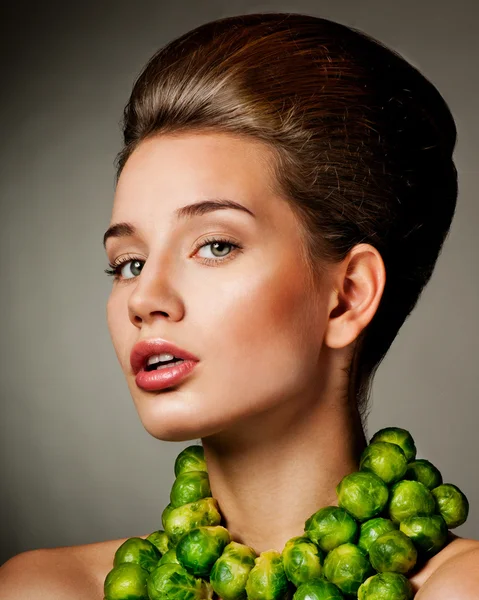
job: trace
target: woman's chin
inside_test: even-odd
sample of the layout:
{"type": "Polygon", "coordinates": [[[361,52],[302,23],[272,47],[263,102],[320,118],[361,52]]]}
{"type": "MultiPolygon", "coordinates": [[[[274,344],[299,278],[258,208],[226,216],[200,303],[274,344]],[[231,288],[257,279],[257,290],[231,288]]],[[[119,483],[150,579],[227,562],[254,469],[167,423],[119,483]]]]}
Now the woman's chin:
{"type": "Polygon", "coordinates": [[[216,423],[213,415],[209,415],[207,410],[201,410],[201,415],[195,410],[186,410],[185,405],[170,406],[166,406],[166,403],[146,406],[141,402],[136,406],[143,426],[148,433],[159,440],[178,442],[201,439],[219,432],[225,427],[223,423],[216,423]]]}
{"type": "Polygon", "coordinates": [[[214,430],[210,427],[200,428],[197,423],[185,423],[185,421],[171,422],[143,422],[143,426],[149,434],[155,438],[163,441],[180,442],[192,440],[197,440],[215,434],[222,429],[214,430]]]}

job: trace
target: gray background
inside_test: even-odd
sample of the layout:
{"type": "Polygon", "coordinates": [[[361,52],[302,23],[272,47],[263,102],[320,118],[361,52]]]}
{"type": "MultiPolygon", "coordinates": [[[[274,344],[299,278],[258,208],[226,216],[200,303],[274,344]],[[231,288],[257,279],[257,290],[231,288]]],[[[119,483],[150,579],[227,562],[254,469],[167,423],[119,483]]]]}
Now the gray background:
{"type": "Polygon", "coordinates": [[[187,443],[158,442],[143,429],[116,358],[107,329],[105,307],[112,281],[102,271],[108,265],[100,240],[109,223],[114,187],[113,159],[121,144],[119,121],[135,77],[149,57],[165,42],[204,22],[233,14],[277,11],[302,12],[329,18],[365,31],[400,52],[439,88],[455,116],[459,138],[455,154],[460,191],[456,216],[434,274],[420,302],[403,327],[376,376],[368,433],[391,424],[408,428],[416,439],[419,457],[428,458],[440,468],[446,482],[454,482],[467,494],[472,508],[467,523],[454,531],[461,536],[479,538],[478,422],[479,418],[477,358],[479,354],[478,289],[478,155],[479,147],[477,2],[353,0],[266,2],[239,1],[175,2],[84,1],[72,3],[16,2],[2,8],[0,192],[1,206],[1,331],[0,498],[1,508],[0,563],[17,553],[34,548],[73,545],[145,534],[161,527],[161,511],[168,502],[175,456],[187,443]]]}

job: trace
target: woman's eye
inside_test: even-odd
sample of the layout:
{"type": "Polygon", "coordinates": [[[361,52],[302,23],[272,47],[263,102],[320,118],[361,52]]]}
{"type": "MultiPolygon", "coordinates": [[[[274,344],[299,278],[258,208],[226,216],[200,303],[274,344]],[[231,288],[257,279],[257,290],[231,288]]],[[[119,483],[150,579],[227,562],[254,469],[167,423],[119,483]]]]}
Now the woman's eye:
{"type": "MultiPolygon", "coordinates": [[[[228,240],[212,240],[210,241],[203,242],[199,248],[199,250],[210,247],[211,252],[214,257],[218,258],[222,258],[232,253],[230,249],[226,254],[225,251],[232,247],[239,247],[228,240]]],[[[211,258],[207,256],[203,258],[211,258]]]]}
{"type": "Polygon", "coordinates": [[[115,280],[128,280],[138,276],[141,272],[142,264],[145,261],[135,258],[126,257],[122,260],[118,261],[115,263],[109,263],[109,269],[105,269],[105,273],[110,276],[113,276],[115,280]],[[126,277],[124,273],[127,269],[128,266],[133,274],[133,277],[126,277]]]}
{"type": "Polygon", "coordinates": [[[125,279],[131,279],[132,277],[125,277],[125,271],[127,272],[129,268],[132,273],[134,277],[138,276],[141,272],[142,265],[141,264],[143,261],[136,259],[132,260],[129,260],[120,265],[120,272],[123,272],[121,276],[125,279]]]}

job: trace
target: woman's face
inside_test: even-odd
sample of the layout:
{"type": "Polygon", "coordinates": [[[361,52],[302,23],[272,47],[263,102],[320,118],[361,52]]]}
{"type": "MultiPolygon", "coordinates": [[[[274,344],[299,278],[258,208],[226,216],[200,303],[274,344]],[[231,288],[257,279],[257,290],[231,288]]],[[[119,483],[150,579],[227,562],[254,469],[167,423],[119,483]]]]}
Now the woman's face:
{"type": "Polygon", "coordinates": [[[194,439],[244,426],[261,415],[270,415],[288,403],[294,403],[297,411],[318,391],[318,364],[327,317],[325,290],[316,294],[309,291],[307,270],[301,259],[300,227],[289,205],[273,192],[267,163],[272,158],[264,145],[225,134],[202,134],[157,137],[141,143],[127,161],[118,182],[110,225],[126,222],[134,226],[137,234],[120,237],[109,237],[106,242],[107,259],[112,263],[127,260],[120,270],[120,279],[114,281],[107,305],[108,326],[116,353],[143,425],[151,435],[159,439],[174,441],[194,439]],[[137,385],[130,361],[131,348],[139,341],[159,338],[170,341],[200,358],[193,371],[176,386],[158,391],[146,391],[137,385]],[[208,199],[228,199],[240,204],[253,213],[229,208],[180,219],[175,216],[176,209],[208,199]],[[211,243],[211,239],[229,240],[220,244],[211,243]]]}

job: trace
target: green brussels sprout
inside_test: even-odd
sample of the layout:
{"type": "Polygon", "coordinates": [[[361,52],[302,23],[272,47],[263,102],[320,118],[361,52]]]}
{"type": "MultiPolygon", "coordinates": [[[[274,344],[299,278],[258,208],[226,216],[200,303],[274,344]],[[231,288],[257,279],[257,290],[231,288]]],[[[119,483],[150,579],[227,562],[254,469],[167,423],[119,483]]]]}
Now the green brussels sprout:
{"type": "Polygon", "coordinates": [[[136,563],[149,573],[157,566],[158,561],[161,557],[161,554],[154,544],[147,540],[139,537],[131,537],[121,544],[115,553],[113,563],[114,566],[124,563],[136,563]]]}
{"type": "Polygon", "coordinates": [[[328,506],[319,510],[306,520],[304,531],[307,537],[313,542],[322,550],[328,552],[340,545],[349,542],[355,543],[359,529],[358,523],[355,520],[347,511],[340,507],[332,506],[328,506]]]}
{"type": "Polygon", "coordinates": [[[439,515],[431,515],[429,516],[411,516],[401,522],[399,528],[404,533],[412,540],[423,556],[430,558],[442,549],[447,544],[448,529],[444,519],[439,515]]]}
{"type": "Polygon", "coordinates": [[[387,504],[389,493],[386,483],[379,477],[375,474],[370,472],[358,471],[345,476],[336,487],[339,506],[347,511],[360,522],[371,518],[379,514],[387,504]]]}
{"type": "Polygon", "coordinates": [[[469,503],[467,498],[459,488],[453,484],[445,483],[431,490],[433,496],[437,505],[437,511],[443,517],[449,530],[455,528],[463,524],[467,519],[469,511],[469,503]]]}
{"type": "Polygon", "coordinates": [[[207,472],[207,467],[204,454],[204,448],[200,445],[193,445],[189,446],[179,453],[175,461],[174,468],[175,477],[178,477],[182,473],[190,471],[202,471],[207,472]]]}
{"type": "Polygon", "coordinates": [[[367,557],[366,552],[353,543],[347,543],[339,546],[334,549],[327,554],[323,566],[323,572],[325,577],[339,588],[344,593],[349,595],[356,594],[360,586],[374,571],[367,557]]]}
{"type": "Polygon", "coordinates": [[[176,545],[181,537],[193,528],[204,526],[214,526],[219,525],[221,521],[221,517],[216,499],[209,497],[172,509],[168,514],[164,525],[167,534],[172,543],[176,545]]]}
{"type": "Polygon", "coordinates": [[[402,448],[408,462],[414,460],[417,452],[414,440],[409,432],[404,429],[396,427],[386,427],[376,432],[370,440],[370,444],[382,441],[396,444],[402,448]]]}
{"type": "Polygon", "coordinates": [[[395,524],[389,519],[378,517],[363,522],[360,527],[360,533],[358,542],[358,546],[368,553],[371,545],[378,537],[390,531],[399,529],[396,524],[395,524]]]}
{"type": "Polygon", "coordinates": [[[220,556],[225,548],[231,541],[230,535],[227,529],[222,526],[203,526],[192,529],[181,537],[176,547],[176,555],[179,562],[189,573],[198,577],[208,577],[213,565],[220,556]]]}
{"type": "Polygon", "coordinates": [[[175,507],[174,508],[170,502],[164,509],[161,516],[162,524],[163,528],[166,529],[165,524],[167,519],[169,515],[175,507]]]}
{"type": "Polygon", "coordinates": [[[148,535],[146,539],[155,545],[162,555],[166,553],[169,549],[169,542],[168,537],[165,531],[160,529],[160,530],[155,531],[148,535]]]}
{"type": "Polygon", "coordinates": [[[401,447],[396,444],[388,442],[380,441],[368,445],[364,450],[360,459],[360,470],[374,473],[378,476],[387,484],[393,483],[402,479],[407,469],[407,459],[401,447]]]}
{"type": "Polygon", "coordinates": [[[251,570],[248,577],[246,585],[246,592],[249,600],[285,600],[288,592],[288,580],[285,573],[280,553],[274,550],[263,551],[255,560],[255,565],[251,570]]]}
{"type": "Polygon", "coordinates": [[[123,600],[126,598],[133,600],[149,600],[147,589],[148,572],[138,564],[129,562],[130,563],[122,563],[116,566],[108,573],[104,582],[104,600],[123,600]]]}
{"type": "Polygon", "coordinates": [[[323,552],[306,536],[296,536],[287,541],[282,552],[283,565],[286,575],[291,582],[297,587],[301,584],[320,576],[322,572],[322,565],[324,558],[323,552]]]}
{"type": "Polygon", "coordinates": [[[387,508],[390,518],[394,523],[398,524],[403,520],[411,516],[418,515],[425,516],[434,514],[436,510],[436,506],[434,498],[431,492],[423,484],[418,481],[410,480],[403,480],[394,484],[391,488],[389,502],[387,508]]]}
{"type": "Polygon", "coordinates": [[[147,581],[147,587],[148,595],[150,600],[203,600],[208,597],[208,591],[205,584],[202,580],[191,575],[179,564],[168,563],[160,565],[154,570],[150,574],[147,581]]]}
{"type": "Polygon", "coordinates": [[[344,597],[339,588],[332,583],[323,578],[317,578],[301,584],[297,589],[293,596],[293,600],[342,600],[344,597]]]}
{"type": "Polygon", "coordinates": [[[207,497],[211,497],[211,491],[209,481],[208,473],[201,471],[188,471],[179,474],[172,487],[170,495],[170,504],[175,508],[201,499],[207,497]]]}
{"type": "Polygon", "coordinates": [[[385,572],[371,576],[360,586],[357,596],[358,600],[412,600],[414,597],[414,592],[410,581],[403,575],[399,573],[389,572],[385,572]]]}
{"type": "Polygon", "coordinates": [[[376,571],[381,572],[390,571],[388,572],[407,573],[415,566],[417,559],[417,551],[412,541],[406,534],[399,530],[394,530],[379,536],[371,545],[369,551],[369,557],[372,565],[376,571]]]}
{"type": "Polygon", "coordinates": [[[438,486],[443,483],[442,475],[438,469],[429,461],[425,459],[417,459],[408,464],[406,473],[403,478],[406,480],[415,480],[420,482],[430,490],[438,486]]]}
{"type": "Polygon", "coordinates": [[[157,566],[161,565],[162,564],[180,564],[177,558],[175,549],[170,549],[161,557],[157,564],[157,566]]]}
{"type": "Polygon", "coordinates": [[[210,574],[210,582],[215,593],[223,600],[246,600],[246,585],[250,571],[255,565],[256,552],[250,547],[233,541],[225,547],[223,553],[214,564],[210,574]]]}

